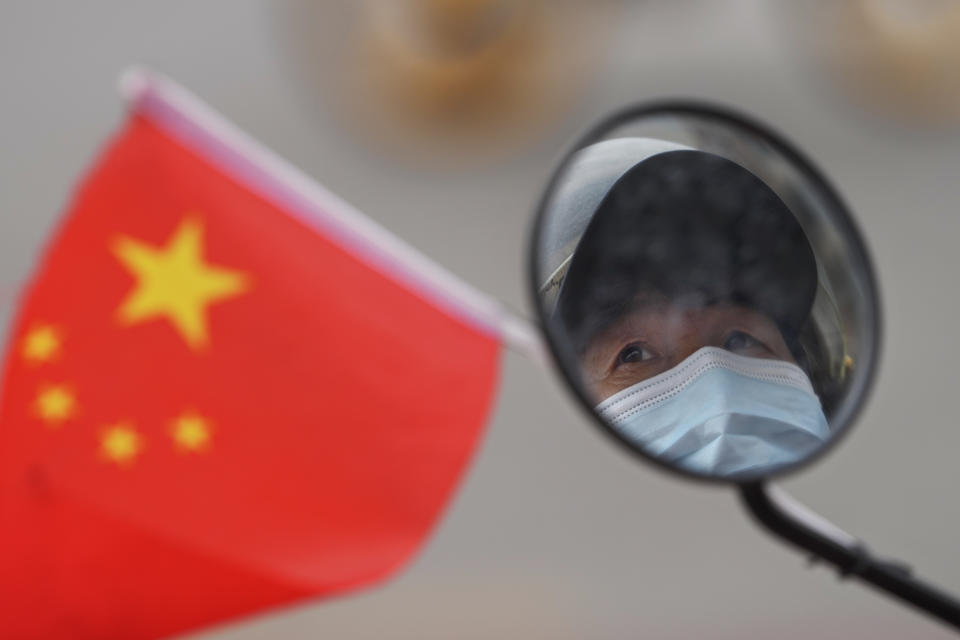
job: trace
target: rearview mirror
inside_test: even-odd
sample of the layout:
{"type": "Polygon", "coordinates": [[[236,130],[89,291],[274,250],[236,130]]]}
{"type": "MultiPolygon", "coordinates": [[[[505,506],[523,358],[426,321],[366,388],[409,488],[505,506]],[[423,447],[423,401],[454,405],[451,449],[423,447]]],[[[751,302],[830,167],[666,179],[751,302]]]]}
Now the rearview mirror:
{"type": "Polygon", "coordinates": [[[630,108],[601,122],[576,143],[557,168],[540,200],[531,245],[530,286],[549,347],[569,386],[604,431],[632,451],[662,467],[699,479],[745,483],[788,473],[824,454],[844,435],[864,403],[876,370],[880,340],[879,294],[867,249],[843,201],[809,160],[769,128],[739,114],[703,104],[663,103],[630,108]]]}

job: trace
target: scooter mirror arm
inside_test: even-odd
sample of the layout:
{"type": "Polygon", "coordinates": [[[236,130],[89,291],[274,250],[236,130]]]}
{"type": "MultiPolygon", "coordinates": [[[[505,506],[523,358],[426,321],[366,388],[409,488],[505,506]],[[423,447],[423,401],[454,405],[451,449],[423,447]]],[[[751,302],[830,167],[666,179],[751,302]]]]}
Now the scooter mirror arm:
{"type": "Polygon", "coordinates": [[[855,577],[890,595],[908,603],[960,630],[960,601],[913,575],[909,567],[900,563],[879,559],[872,555],[863,543],[805,507],[776,486],[761,482],[740,485],[741,498],[746,508],[758,522],[770,532],[799,548],[812,554],[813,558],[825,561],[835,566],[843,578],[855,577]]]}

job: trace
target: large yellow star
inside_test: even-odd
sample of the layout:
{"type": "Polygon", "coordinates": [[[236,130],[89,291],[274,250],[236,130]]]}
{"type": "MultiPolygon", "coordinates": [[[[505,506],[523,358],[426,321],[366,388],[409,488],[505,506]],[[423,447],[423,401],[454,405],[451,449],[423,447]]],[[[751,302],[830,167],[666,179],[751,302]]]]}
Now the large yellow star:
{"type": "Polygon", "coordinates": [[[185,218],[164,247],[158,248],[127,236],[122,236],[116,240],[112,248],[114,254],[137,281],[135,288],[122,303],[117,313],[120,322],[126,326],[158,318],[167,318],[191,349],[200,349],[208,344],[209,338],[206,310],[208,305],[243,293],[249,286],[247,274],[211,265],[202,258],[203,227],[199,219],[185,218]]]}

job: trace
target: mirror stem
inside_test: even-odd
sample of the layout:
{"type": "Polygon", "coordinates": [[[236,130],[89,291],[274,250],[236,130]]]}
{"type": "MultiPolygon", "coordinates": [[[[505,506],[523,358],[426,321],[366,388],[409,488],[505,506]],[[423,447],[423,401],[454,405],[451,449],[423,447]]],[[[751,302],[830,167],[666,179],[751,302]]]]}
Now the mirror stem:
{"type": "Polygon", "coordinates": [[[805,507],[776,486],[762,482],[740,485],[741,498],[746,508],[761,525],[777,536],[811,554],[813,560],[820,559],[836,566],[842,578],[855,577],[892,596],[909,603],[955,628],[960,630],[960,601],[913,575],[910,567],[898,562],[880,559],[871,554],[863,543],[805,507]]]}

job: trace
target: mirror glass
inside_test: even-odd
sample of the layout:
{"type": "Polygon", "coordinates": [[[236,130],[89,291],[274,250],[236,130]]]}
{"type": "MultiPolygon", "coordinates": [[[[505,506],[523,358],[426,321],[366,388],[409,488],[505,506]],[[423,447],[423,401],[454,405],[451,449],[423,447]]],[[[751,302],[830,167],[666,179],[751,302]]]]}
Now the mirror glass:
{"type": "Polygon", "coordinates": [[[548,342],[568,382],[610,435],[640,454],[687,475],[741,482],[782,474],[822,454],[846,430],[865,398],[876,365],[879,340],[879,297],[866,248],[845,206],[817,169],[778,134],[742,115],[702,104],[640,106],[613,116],[585,135],[559,165],[539,205],[532,247],[532,287],[548,342]]]}

